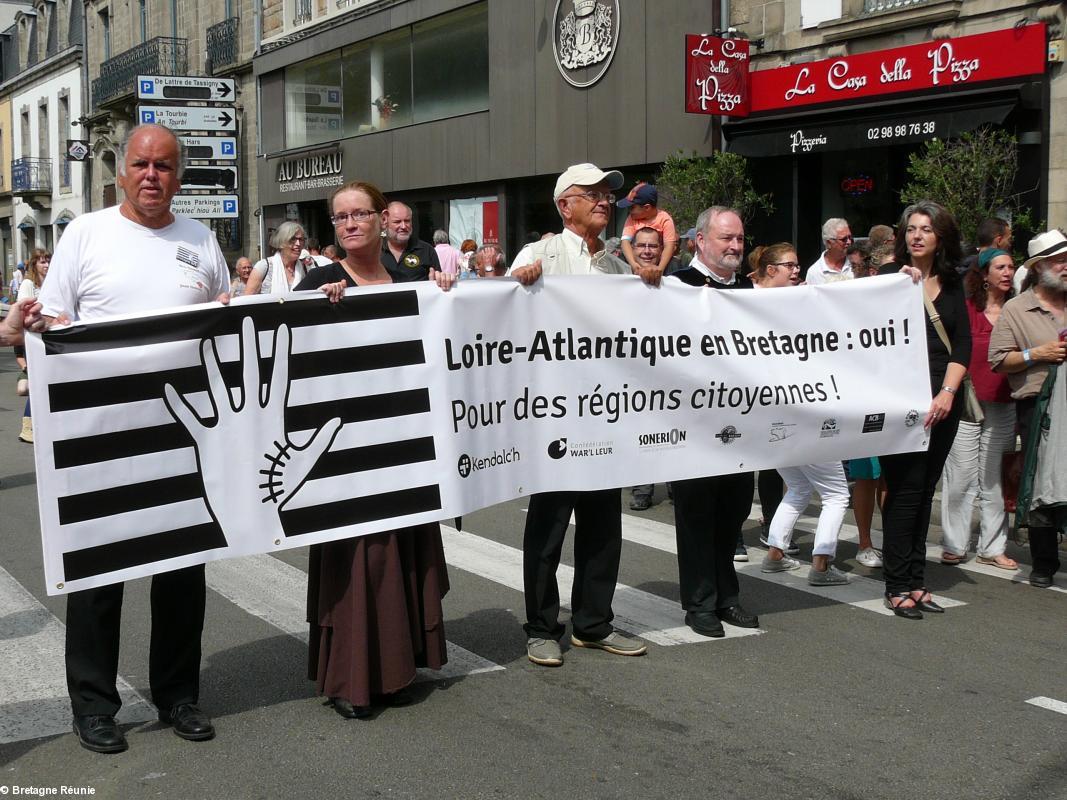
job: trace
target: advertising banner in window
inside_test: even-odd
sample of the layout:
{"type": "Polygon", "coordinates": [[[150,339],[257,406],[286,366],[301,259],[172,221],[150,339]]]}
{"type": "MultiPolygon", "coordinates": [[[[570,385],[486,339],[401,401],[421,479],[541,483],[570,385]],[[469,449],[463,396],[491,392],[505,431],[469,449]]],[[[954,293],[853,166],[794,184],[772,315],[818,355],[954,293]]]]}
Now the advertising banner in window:
{"type": "Polygon", "coordinates": [[[729,39],[700,35],[686,35],[686,113],[721,115],[733,117],[743,117],[749,114],[749,44],[747,40],[729,39]]]}
{"type": "Polygon", "coordinates": [[[782,67],[753,71],[750,75],[751,113],[855,100],[888,94],[967,86],[999,80],[1044,74],[1046,59],[1046,25],[1039,23],[1004,30],[782,67]]]}

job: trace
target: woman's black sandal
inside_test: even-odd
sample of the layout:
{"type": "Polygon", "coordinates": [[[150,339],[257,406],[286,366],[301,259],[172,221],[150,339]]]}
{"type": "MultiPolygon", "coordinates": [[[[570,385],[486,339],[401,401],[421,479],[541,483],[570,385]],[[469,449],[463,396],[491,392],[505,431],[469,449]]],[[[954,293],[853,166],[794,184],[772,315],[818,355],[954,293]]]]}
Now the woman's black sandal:
{"type": "Polygon", "coordinates": [[[889,609],[897,616],[908,619],[922,619],[923,615],[919,608],[914,605],[909,607],[901,605],[905,602],[910,600],[915,603],[909,592],[885,593],[885,606],[889,609]]]}
{"type": "Polygon", "coordinates": [[[922,612],[935,613],[944,613],[945,609],[933,600],[932,594],[925,587],[920,590],[913,590],[913,592],[921,592],[920,597],[916,598],[910,594],[911,598],[915,603],[917,608],[922,612]]]}

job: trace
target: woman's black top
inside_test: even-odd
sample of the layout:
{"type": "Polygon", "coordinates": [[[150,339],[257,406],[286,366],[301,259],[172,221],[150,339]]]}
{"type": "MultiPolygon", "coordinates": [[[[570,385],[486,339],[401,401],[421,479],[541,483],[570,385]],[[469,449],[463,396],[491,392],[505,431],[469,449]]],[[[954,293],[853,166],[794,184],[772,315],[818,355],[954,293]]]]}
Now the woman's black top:
{"type": "Polygon", "coordinates": [[[308,271],[304,279],[295,287],[295,291],[312,290],[317,289],[326,284],[344,280],[349,288],[358,286],[340,263],[336,262],[331,264],[316,267],[308,271]]]}
{"type": "MultiPolygon", "coordinates": [[[[943,386],[948,363],[958,363],[966,368],[970,362],[972,345],[970,327],[962,281],[958,279],[942,282],[941,291],[932,304],[939,315],[951,345],[951,351],[945,347],[928,315],[924,313],[926,320],[926,333],[932,396],[937,394],[943,386]]],[[[887,264],[880,269],[879,274],[894,274],[901,268],[895,264],[887,264]]]]}

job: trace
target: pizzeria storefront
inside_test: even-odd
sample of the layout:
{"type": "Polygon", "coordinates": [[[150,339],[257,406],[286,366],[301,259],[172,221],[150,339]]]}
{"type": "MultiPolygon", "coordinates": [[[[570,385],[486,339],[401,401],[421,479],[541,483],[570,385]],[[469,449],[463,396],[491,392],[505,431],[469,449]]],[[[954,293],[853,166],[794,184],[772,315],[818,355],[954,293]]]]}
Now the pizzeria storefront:
{"type": "Polygon", "coordinates": [[[898,192],[907,182],[908,159],[926,140],[951,138],[986,125],[1001,126],[1015,134],[1020,146],[1017,185],[1023,203],[1040,212],[1047,204],[1049,92],[1045,77],[1046,29],[1041,23],[1006,30],[750,72],[748,117],[723,125],[727,150],[746,156],[757,190],[774,194],[775,213],[750,225],[756,241],[796,241],[802,261],[810,264],[820,253],[819,231],[825,218],[847,218],[855,234],[862,237],[873,224],[894,224],[901,209],[898,192]]]}

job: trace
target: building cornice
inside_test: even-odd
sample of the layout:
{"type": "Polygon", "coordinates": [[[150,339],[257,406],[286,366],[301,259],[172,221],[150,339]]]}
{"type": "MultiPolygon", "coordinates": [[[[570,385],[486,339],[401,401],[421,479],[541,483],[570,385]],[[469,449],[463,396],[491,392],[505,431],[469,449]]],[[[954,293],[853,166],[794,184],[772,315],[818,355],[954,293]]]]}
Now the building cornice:
{"type": "Polygon", "coordinates": [[[50,57],[22,71],[12,78],[0,84],[0,97],[13,95],[17,90],[32,85],[42,78],[51,78],[58,68],[79,63],[83,54],[83,45],[79,44],[70,46],[65,50],[50,57]]]}

